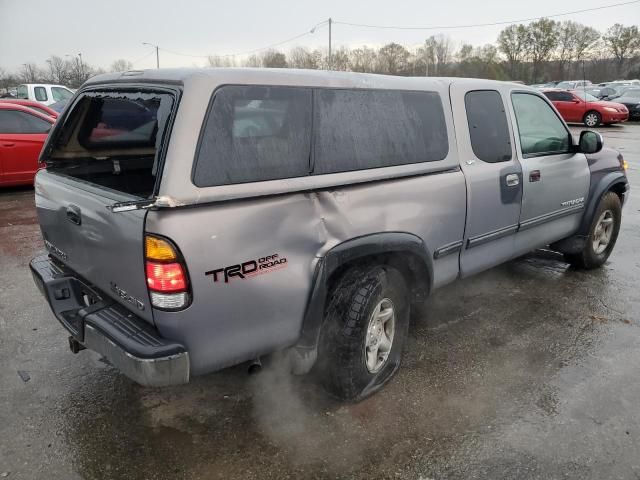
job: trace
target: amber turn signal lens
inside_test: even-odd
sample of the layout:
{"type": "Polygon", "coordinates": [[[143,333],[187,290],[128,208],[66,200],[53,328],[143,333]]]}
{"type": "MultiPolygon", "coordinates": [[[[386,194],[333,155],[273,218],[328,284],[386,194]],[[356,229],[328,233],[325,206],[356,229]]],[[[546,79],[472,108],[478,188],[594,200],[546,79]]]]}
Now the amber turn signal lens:
{"type": "Polygon", "coordinates": [[[145,238],[145,254],[147,259],[159,261],[169,261],[177,259],[177,255],[174,249],[170,243],[162,239],[147,235],[145,238]]]}
{"type": "Polygon", "coordinates": [[[624,170],[626,171],[628,168],[628,162],[625,160],[622,161],[623,165],[622,165],[624,170]]]}

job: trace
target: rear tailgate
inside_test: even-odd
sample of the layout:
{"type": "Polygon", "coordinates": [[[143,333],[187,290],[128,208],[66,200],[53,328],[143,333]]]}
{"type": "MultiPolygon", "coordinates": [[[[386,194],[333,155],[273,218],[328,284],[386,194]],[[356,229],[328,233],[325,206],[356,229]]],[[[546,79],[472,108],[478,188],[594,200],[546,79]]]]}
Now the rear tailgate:
{"type": "Polygon", "coordinates": [[[50,254],[90,284],[148,322],[153,322],[144,263],[144,233],[146,210],[141,208],[112,209],[117,204],[153,205],[161,176],[163,153],[168,142],[169,128],[177,107],[178,91],[163,87],[115,85],[105,85],[83,90],[74,98],[73,103],[54,127],[40,157],[48,167],[37,174],[35,183],[36,205],[44,242],[50,254]]]}
{"type": "Polygon", "coordinates": [[[152,322],[152,313],[150,308],[144,266],[144,232],[145,210],[133,210],[114,214],[108,207],[117,202],[136,200],[135,198],[98,188],[63,175],[43,170],[36,176],[36,207],[45,245],[50,254],[65,264],[80,276],[147,321],[152,322]]]}

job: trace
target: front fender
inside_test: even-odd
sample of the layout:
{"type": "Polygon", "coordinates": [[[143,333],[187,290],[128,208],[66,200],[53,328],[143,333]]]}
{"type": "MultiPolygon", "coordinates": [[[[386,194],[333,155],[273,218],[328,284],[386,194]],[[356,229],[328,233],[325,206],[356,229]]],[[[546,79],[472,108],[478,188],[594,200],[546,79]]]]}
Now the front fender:
{"type": "Polygon", "coordinates": [[[607,173],[598,180],[590,189],[590,193],[581,224],[577,234],[584,237],[588,236],[590,227],[594,216],[601,200],[607,192],[618,188],[623,189],[624,192],[628,191],[628,180],[624,172],[623,170],[618,171],[612,171],[607,173]]]}

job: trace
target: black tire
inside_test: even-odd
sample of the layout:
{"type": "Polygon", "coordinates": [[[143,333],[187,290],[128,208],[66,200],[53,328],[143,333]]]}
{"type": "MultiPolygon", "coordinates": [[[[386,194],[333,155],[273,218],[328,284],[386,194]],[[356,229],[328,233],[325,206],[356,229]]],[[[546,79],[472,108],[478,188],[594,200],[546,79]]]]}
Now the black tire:
{"type": "Polygon", "coordinates": [[[374,393],[393,377],[400,365],[403,348],[406,340],[409,323],[410,305],[407,286],[402,274],[397,270],[388,266],[369,266],[367,267],[352,267],[339,279],[330,292],[319,343],[317,372],[324,387],[330,394],[342,400],[358,401],[374,393]],[[394,315],[394,331],[388,355],[378,370],[372,373],[367,366],[366,341],[368,325],[374,311],[379,304],[388,305],[387,301],[391,302],[394,315]]]}
{"type": "Polygon", "coordinates": [[[595,213],[590,226],[589,233],[582,251],[576,254],[565,254],[565,259],[572,265],[578,268],[587,269],[593,269],[602,266],[606,261],[614,248],[619,232],[621,221],[621,203],[617,194],[613,192],[607,192],[601,200],[595,213]],[[594,240],[600,219],[606,212],[610,212],[613,219],[611,237],[605,249],[601,252],[596,251],[594,245],[594,240]]]}
{"type": "Polygon", "coordinates": [[[587,127],[592,128],[597,127],[601,125],[602,118],[600,113],[596,111],[592,110],[585,113],[583,118],[583,122],[587,127]]]}

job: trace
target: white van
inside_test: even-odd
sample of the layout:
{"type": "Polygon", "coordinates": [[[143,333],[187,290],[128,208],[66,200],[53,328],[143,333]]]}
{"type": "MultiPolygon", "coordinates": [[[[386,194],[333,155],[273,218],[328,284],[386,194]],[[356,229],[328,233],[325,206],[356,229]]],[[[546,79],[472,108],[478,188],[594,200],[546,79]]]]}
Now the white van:
{"type": "Polygon", "coordinates": [[[36,101],[47,106],[60,101],[65,101],[69,99],[73,96],[73,91],[63,85],[45,84],[22,84],[17,87],[17,98],[36,101]]]}

